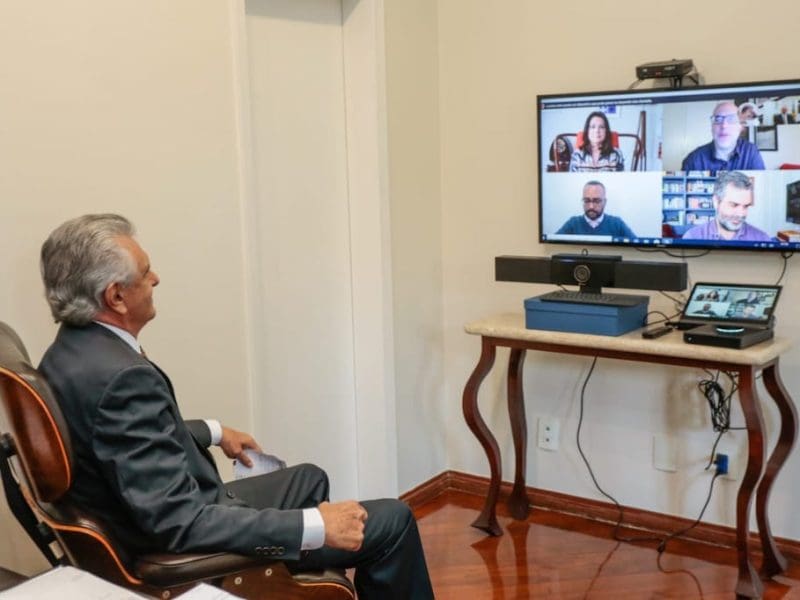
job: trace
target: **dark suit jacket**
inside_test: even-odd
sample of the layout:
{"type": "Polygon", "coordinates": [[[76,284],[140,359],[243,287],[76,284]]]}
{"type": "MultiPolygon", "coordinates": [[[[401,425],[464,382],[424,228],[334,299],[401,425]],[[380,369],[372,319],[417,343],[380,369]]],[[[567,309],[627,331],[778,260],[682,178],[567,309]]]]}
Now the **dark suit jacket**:
{"type": "Polygon", "coordinates": [[[793,115],[789,113],[785,113],[786,121],[784,119],[783,114],[775,114],[773,117],[774,124],[781,124],[788,123],[790,124],[795,122],[793,115]]]}
{"type": "Polygon", "coordinates": [[[134,551],[226,551],[258,555],[260,547],[279,546],[285,548],[284,559],[299,558],[302,533],[302,511],[250,508],[224,486],[207,449],[211,434],[203,421],[183,421],[176,403],[171,383],[164,373],[109,330],[94,323],[84,327],[62,325],[54,342],[45,354],[39,368],[52,387],[68,422],[76,459],[74,479],[69,496],[107,522],[125,546],[134,551]]]}

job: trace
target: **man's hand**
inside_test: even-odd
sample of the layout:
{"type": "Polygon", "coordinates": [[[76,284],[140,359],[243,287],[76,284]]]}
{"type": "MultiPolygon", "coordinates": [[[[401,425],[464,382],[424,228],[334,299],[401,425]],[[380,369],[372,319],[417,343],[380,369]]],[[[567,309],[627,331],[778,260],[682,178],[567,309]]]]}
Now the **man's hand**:
{"type": "Polygon", "coordinates": [[[364,524],[367,518],[367,512],[363,506],[354,500],[333,503],[323,502],[318,507],[325,526],[325,545],[334,548],[352,551],[360,550],[364,537],[364,524]]]}
{"type": "Polygon", "coordinates": [[[228,458],[237,459],[243,464],[248,467],[252,467],[252,461],[243,450],[248,449],[252,449],[262,453],[261,447],[250,434],[238,431],[228,427],[222,426],[222,438],[219,444],[220,447],[228,458]]]}

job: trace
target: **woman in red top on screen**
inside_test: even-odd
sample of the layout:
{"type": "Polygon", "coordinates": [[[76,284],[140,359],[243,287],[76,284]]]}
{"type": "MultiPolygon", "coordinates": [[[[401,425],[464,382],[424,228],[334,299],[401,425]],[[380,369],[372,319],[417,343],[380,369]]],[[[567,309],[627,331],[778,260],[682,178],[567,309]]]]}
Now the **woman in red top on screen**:
{"type": "Polygon", "coordinates": [[[622,154],[613,147],[608,120],[603,112],[596,111],[589,114],[586,120],[583,130],[583,141],[573,153],[570,162],[569,171],[574,172],[624,171],[624,160],[622,154]]]}

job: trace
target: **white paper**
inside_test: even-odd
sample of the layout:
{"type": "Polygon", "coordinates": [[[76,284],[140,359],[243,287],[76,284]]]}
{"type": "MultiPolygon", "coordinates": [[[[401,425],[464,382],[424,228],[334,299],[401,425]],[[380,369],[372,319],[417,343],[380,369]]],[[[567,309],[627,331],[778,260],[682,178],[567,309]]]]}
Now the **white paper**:
{"type": "Polygon", "coordinates": [[[286,467],[286,462],[273,455],[261,453],[247,448],[244,453],[252,460],[253,464],[252,468],[246,466],[238,460],[234,460],[234,478],[239,479],[269,473],[286,467]]]}
{"type": "Polygon", "coordinates": [[[37,600],[62,600],[70,598],[79,598],[83,600],[140,600],[146,597],[102,579],[82,570],[69,566],[62,566],[46,572],[5,591],[0,592],[0,600],[29,600],[33,598],[37,600]]]}
{"type": "Polygon", "coordinates": [[[190,590],[180,595],[180,600],[241,600],[241,599],[219,588],[203,583],[201,583],[190,590]]]}
{"type": "MultiPolygon", "coordinates": [[[[69,599],[92,600],[139,600],[150,598],[107,581],[85,571],[69,566],[62,566],[46,572],[0,593],[0,600],[62,600],[69,599]]],[[[180,599],[195,600],[241,600],[235,596],[223,590],[204,583],[200,584],[180,595],[180,599]]]]}

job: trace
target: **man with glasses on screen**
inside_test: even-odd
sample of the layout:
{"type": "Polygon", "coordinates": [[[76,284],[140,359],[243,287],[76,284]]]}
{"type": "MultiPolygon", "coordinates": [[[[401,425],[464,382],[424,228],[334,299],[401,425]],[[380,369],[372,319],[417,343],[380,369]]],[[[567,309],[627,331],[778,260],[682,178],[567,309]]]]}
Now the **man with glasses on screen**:
{"type": "Polygon", "coordinates": [[[748,241],[773,241],[768,234],[746,222],[749,209],[754,204],[753,187],[753,181],[743,173],[735,171],[724,171],[719,173],[714,185],[712,201],[715,211],[714,217],[707,222],[695,226],[684,233],[683,239],[694,240],[748,241]]]}
{"type": "Polygon", "coordinates": [[[732,101],[724,101],[717,104],[710,118],[712,137],[712,141],[697,148],[687,155],[682,162],[682,171],[704,171],[761,170],[765,168],[763,160],[758,149],[754,144],[740,136],[744,126],[741,122],[737,107],[732,101]]]}
{"type": "Polygon", "coordinates": [[[583,214],[569,218],[556,233],[560,234],[583,235],[599,235],[628,238],[636,237],[634,233],[621,218],[604,213],[606,202],[606,192],[605,187],[600,181],[592,180],[584,185],[582,198],[583,214]]]}

